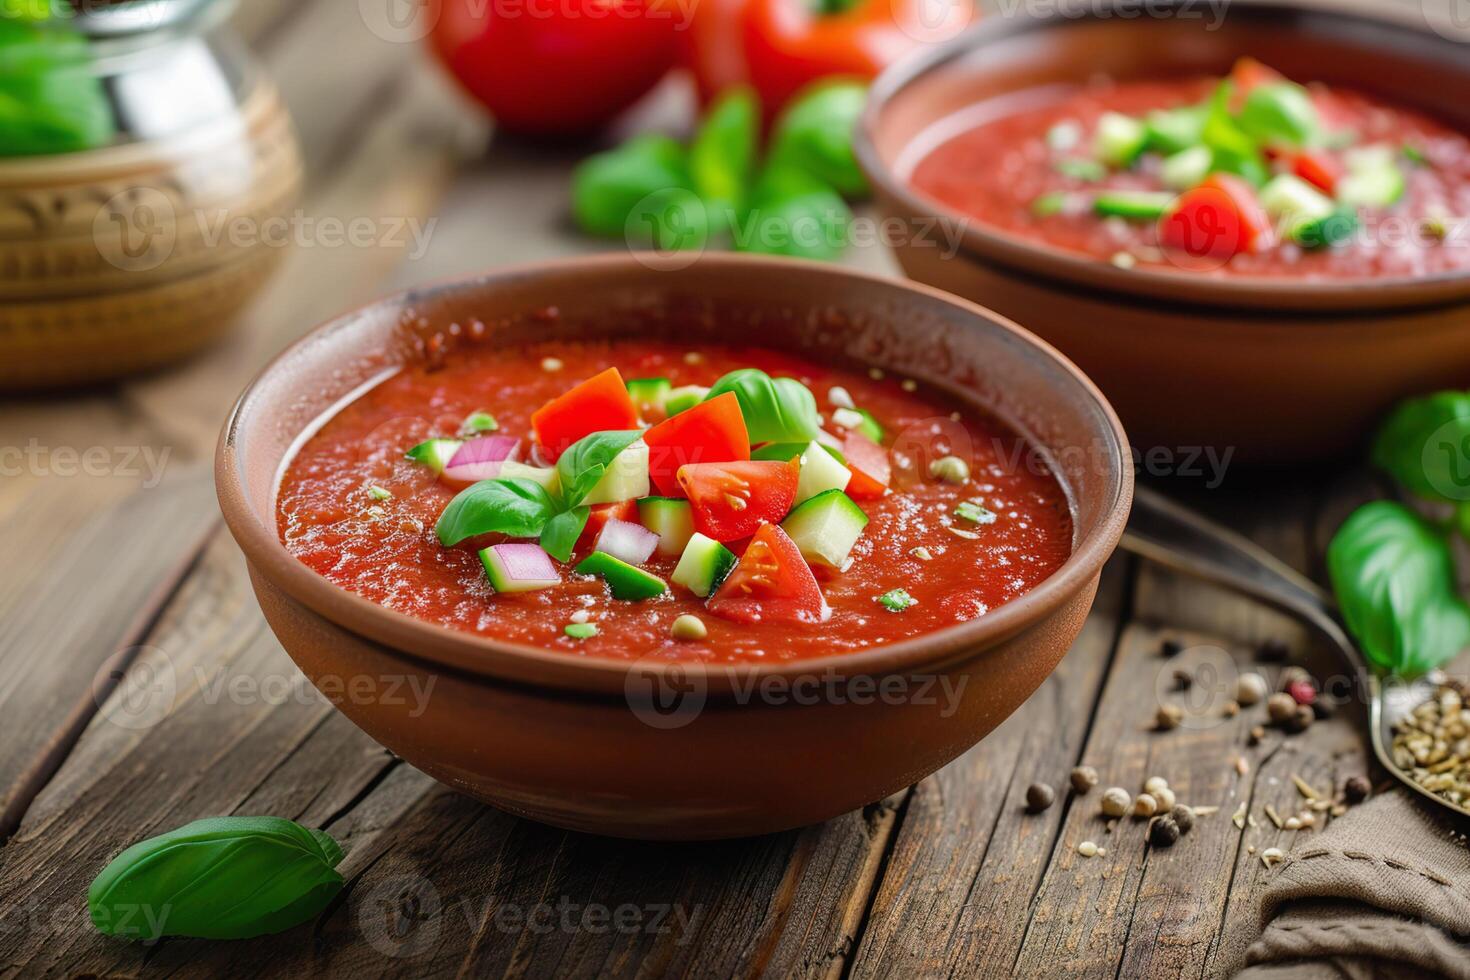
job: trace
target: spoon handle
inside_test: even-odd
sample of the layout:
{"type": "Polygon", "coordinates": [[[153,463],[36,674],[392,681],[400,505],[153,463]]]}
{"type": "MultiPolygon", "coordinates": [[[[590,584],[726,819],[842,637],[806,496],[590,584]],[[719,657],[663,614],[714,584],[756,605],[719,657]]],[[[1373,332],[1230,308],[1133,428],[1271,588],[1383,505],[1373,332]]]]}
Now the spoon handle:
{"type": "Polygon", "coordinates": [[[1334,643],[1353,667],[1366,673],[1366,664],[1339,621],[1332,598],[1316,584],[1243,537],[1171,501],[1157,492],[1141,486],[1136,488],[1133,507],[1121,544],[1126,550],[1180,572],[1232,589],[1308,622],[1334,643]]]}

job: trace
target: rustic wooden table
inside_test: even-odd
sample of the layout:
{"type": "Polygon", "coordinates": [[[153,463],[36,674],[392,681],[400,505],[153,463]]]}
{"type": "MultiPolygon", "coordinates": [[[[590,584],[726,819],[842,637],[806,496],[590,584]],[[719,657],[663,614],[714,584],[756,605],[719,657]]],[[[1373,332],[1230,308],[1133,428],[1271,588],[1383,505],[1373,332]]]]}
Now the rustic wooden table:
{"type": "MultiPolygon", "coordinates": [[[[240,22],[281,85],[301,133],[310,178],[304,212],[319,217],[436,221],[424,256],[399,247],[298,247],[232,340],[178,370],[75,396],[9,401],[0,406],[0,445],[25,451],[0,482],[0,949],[0,976],[271,973],[410,974],[975,975],[1218,976],[1231,972],[1238,939],[1255,931],[1256,896],[1271,875],[1249,849],[1301,846],[1311,833],[1233,825],[1236,807],[1299,809],[1293,774],[1322,789],[1367,768],[1352,710],[1292,738],[1273,731],[1258,747],[1246,743],[1260,710],[1164,734],[1149,731],[1157,679],[1177,665],[1158,656],[1162,637],[1222,649],[1242,665],[1264,637],[1305,644],[1300,629],[1254,605],[1119,556],[1106,570],[1093,618],[1054,676],[1005,725],[954,763],[897,796],[821,825],[758,839],[705,845],[623,843],[529,824],[455,794],[392,757],[311,692],[264,624],[216,507],[208,468],[220,422],[239,389],[271,354],[319,320],[398,285],[595,247],[567,232],[563,196],[573,155],[494,142],[408,43],[387,43],[365,28],[357,3],[256,0],[240,22]],[[101,937],[87,926],[84,895],[94,873],[124,845],[208,814],[277,814],[328,830],[347,846],[345,896],[315,924],[254,942],[131,945],[101,937]],[[1141,822],[1105,826],[1093,796],[1027,815],[1023,795],[1033,780],[1060,786],[1079,762],[1135,793],[1148,775],[1163,774],[1186,802],[1220,807],[1172,850],[1147,850],[1141,822]],[[1107,856],[1082,858],[1076,845],[1092,838],[1107,856]]],[[[1268,480],[1232,472],[1223,490],[1161,472],[1159,482],[1253,536],[1298,567],[1319,572],[1321,543],[1361,490],[1338,474],[1315,472],[1268,480]]],[[[875,247],[850,260],[891,272],[890,259],[875,247]]]]}

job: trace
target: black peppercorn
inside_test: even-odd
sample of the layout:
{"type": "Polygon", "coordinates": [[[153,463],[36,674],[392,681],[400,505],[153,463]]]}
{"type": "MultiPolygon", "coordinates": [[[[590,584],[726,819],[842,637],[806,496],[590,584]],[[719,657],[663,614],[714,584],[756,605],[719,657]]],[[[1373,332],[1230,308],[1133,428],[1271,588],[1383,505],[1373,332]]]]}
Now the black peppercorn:
{"type": "Polygon", "coordinates": [[[1286,661],[1290,654],[1290,650],[1286,643],[1278,638],[1271,638],[1262,642],[1257,649],[1257,658],[1259,662],[1278,663],[1286,661]]]}
{"type": "Polygon", "coordinates": [[[1351,777],[1344,782],[1343,794],[1346,801],[1351,804],[1357,804],[1363,802],[1369,794],[1371,789],[1369,782],[1365,777],[1360,775],[1351,777]]]}
{"type": "Polygon", "coordinates": [[[1173,675],[1175,689],[1179,691],[1187,691],[1192,687],[1194,680],[1193,675],[1186,670],[1174,670],[1173,675]]]}
{"type": "Polygon", "coordinates": [[[1166,816],[1155,819],[1150,826],[1148,836],[1150,844],[1156,847],[1169,847],[1176,843],[1181,833],[1180,826],[1172,817],[1166,816]]]}
{"type": "Polygon", "coordinates": [[[1335,707],[1326,697],[1319,696],[1312,702],[1311,706],[1315,716],[1319,720],[1324,720],[1332,717],[1335,711],[1335,707]]]}
{"type": "Polygon", "coordinates": [[[1316,717],[1311,707],[1303,705],[1297,707],[1295,712],[1286,722],[1286,729],[1295,735],[1304,732],[1314,723],[1316,717]]]}
{"type": "Polygon", "coordinates": [[[1195,818],[1193,811],[1188,807],[1180,804],[1173,807],[1169,813],[1169,817],[1178,827],[1180,834],[1188,834],[1193,827],[1195,818]]]}
{"type": "Polygon", "coordinates": [[[1163,657],[1171,658],[1179,654],[1183,649],[1183,644],[1178,640],[1170,638],[1161,641],[1160,652],[1163,657]]]}
{"type": "Polygon", "coordinates": [[[1054,791],[1048,784],[1034,783],[1028,789],[1026,795],[1028,809],[1034,813],[1043,811],[1050,807],[1054,801],[1055,795],[1054,791]]]}

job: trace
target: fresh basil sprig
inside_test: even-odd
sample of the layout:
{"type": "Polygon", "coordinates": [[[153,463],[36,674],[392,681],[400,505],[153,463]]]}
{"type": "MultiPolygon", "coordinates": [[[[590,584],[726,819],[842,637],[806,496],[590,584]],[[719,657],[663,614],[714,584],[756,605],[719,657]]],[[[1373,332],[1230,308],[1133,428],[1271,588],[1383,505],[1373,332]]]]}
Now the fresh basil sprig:
{"type": "Polygon", "coordinates": [[[1465,514],[1470,497],[1470,392],[1442,391],[1428,396],[1410,399],[1400,403],[1379,428],[1372,445],[1372,461],[1410,491],[1423,498],[1455,504],[1465,514]]]}
{"type": "Polygon", "coordinates": [[[540,538],[540,546],[551,556],[563,562],[569,561],[577,541],[588,520],[590,509],[584,505],[574,507],[557,514],[547,521],[540,538]]]}
{"type": "Polygon", "coordinates": [[[854,130],[866,104],[867,86],[857,80],[817,81],[798,93],[783,111],[775,125],[769,157],[773,164],[800,168],[848,197],[860,197],[868,192],[868,182],[856,159],[854,148],[854,130]]]}
{"type": "Polygon", "coordinates": [[[1403,505],[1389,501],[1372,501],[1354,512],[1332,538],[1327,555],[1329,575],[1346,624],[1374,667],[1410,679],[1445,663],[1470,646],[1470,608],[1456,593],[1455,569],[1447,544],[1433,528],[1403,505]]]}
{"type": "Polygon", "coordinates": [[[143,941],[175,936],[220,939],[240,939],[283,931],[315,918],[343,888],[343,877],[334,869],[344,856],[341,847],[329,835],[280,817],[228,817],[205,818],[129,847],[108,864],[89,887],[88,904],[91,921],[104,934],[143,941]]]}
{"type": "Polygon", "coordinates": [[[654,194],[688,186],[687,152],[676,140],[660,134],[646,134],[631,139],[617,148],[591,156],[578,165],[572,177],[572,211],[579,226],[590,234],[608,237],[624,237],[634,209],[654,194]]]}
{"type": "Polygon", "coordinates": [[[706,402],[728,391],[736,395],[752,443],[781,442],[806,442],[817,437],[820,430],[820,421],[814,396],[802,383],[792,378],[783,377],[773,378],[760,369],[746,368],[728,373],[716,382],[705,397],[706,402]]]}
{"type": "Polygon", "coordinates": [[[557,465],[564,505],[569,508],[578,505],[601,479],[617,455],[642,436],[641,430],[610,430],[591,433],[571,445],[558,458],[557,465]]]}
{"type": "Polygon", "coordinates": [[[480,481],[463,490],[450,501],[436,523],[435,529],[440,542],[446,546],[452,546],[477,535],[494,532],[514,537],[536,537],[560,508],[543,486],[527,478],[507,478],[480,481]]]}
{"type": "Polygon", "coordinates": [[[747,86],[739,86],[725,91],[710,109],[694,138],[689,151],[689,172],[693,187],[705,203],[712,222],[721,227],[730,222],[743,206],[752,178],[760,136],[760,102],[754,90],[747,86]]]}

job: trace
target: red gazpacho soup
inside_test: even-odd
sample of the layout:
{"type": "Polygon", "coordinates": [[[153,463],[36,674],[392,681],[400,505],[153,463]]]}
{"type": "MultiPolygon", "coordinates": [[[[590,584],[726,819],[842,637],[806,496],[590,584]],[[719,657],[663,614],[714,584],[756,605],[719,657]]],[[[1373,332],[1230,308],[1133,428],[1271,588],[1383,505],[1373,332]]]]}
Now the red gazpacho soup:
{"type": "Polygon", "coordinates": [[[895,642],[975,619],[1026,593],[1062,565],[1072,552],[1073,527],[1067,495],[1039,454],[1005,425],[913,380],[822,365],[770,350],[632,341],[556,342],[508,349],[467,348],[435,366],[406,366],[341,408],[304,441],[284,472],[277,499],[278,530],[289,552],[326,579],[390,609],[453,629],[578,655],[633,659],[646,656],[719,663],[805,659],[895,642]]]}
{"type": "Polygon", "coordinates": [[[1120,266],[1177,269],[1193,274],[1312,279],[1415,278],[1470,270],[1470,137],[1420,112],[1357,91],[1316,83],[1300,84],[1251,59],[1242,59],[1228,77],[1115,82],[1104,79],[1086,87],[1046,87],[990,100],[941,123],[916,150],[929,147],[907,177],[916,190],[1003,231],[1120,266]]]}

